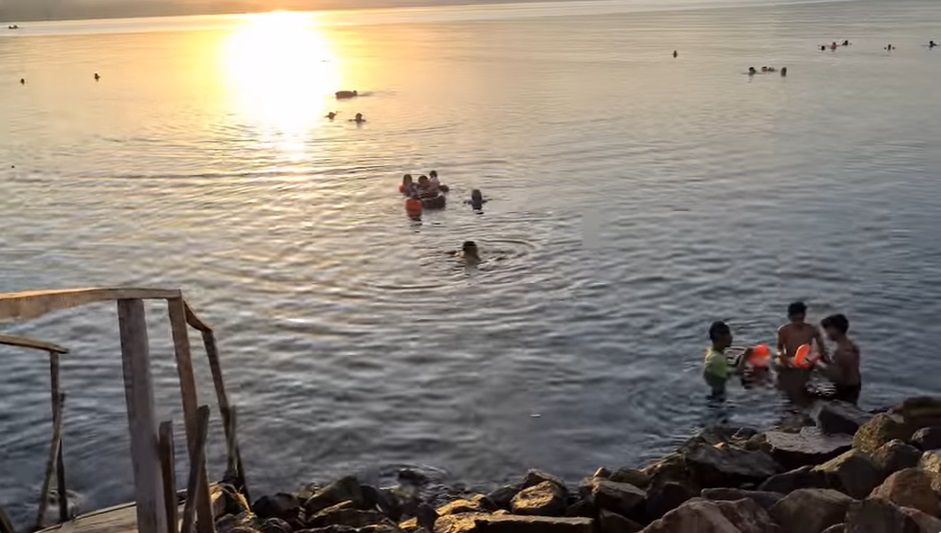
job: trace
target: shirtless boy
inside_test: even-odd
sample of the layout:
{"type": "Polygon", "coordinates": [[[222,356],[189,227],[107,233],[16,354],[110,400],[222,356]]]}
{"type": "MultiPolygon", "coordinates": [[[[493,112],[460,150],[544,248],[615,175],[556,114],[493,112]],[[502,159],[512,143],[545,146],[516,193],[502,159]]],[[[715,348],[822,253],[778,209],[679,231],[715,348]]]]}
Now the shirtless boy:
{"type": "Polygon", "coordinates": [[[831,363],[827,364],[816,363],[815,368],[835,384],[835,388],[833,398],[855,404],[858,400],[861,389],[860,362],[860,352],[857,346],[847,336],[849,324],[847,319],[842,313],[826,317],[821,324],[829,339],[835,342],[836,346],[831,363]]]}
{"type": "Polygon", "coordinates": [[[790,322],[781,326],[777,333],[777,345],[778,363],[784,366],[789,366],[798,348],[804,344],[809,344],[813,347],[814,342],[823,361],[829,361],[824,343],[819,331],[812,325],[805,322],[807,307],[803,302],[794,302],[788,306],[788,318],[790,322]]]}

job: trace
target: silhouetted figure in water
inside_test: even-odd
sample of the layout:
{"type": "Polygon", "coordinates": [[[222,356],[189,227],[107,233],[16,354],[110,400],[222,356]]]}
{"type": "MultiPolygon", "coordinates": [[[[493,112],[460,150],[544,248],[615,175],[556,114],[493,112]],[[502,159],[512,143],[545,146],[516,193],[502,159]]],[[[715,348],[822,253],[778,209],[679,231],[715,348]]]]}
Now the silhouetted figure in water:
{"type": "Polygon", "coordinates": [[[890,51],[895,50],[895,48],[892,44],[888,44],[885,48],[885,50],[890,51]]]}
{"type": "Polygon", "coordinates": [[[678,53],[675,49],[673,52],[673,57],[676,58],[678,57],[678,53]]]}
{"type": "Polygon", "coordinates": [[[488,201],[483,197],[482,192],[478,189],[471,190],[472,191],[470,200],[465,201],[465,203],[470,205],[474,211],[481,211],[483,207],[483,204],[488,201]]]}
{"type": "Polygon", "coordinates": [[[357,124],[361,124],[366,122],[365,118],[363,117],[362,113],[357,113],[354,118],[350,120],[350,122],[354,122],[357,124]]]}
{"type": "Polygon", "coordinates": [[[826,51],[826,47],[825,45],[821,45],[820,48],[821,51],[826,51]]]}
{"type": "Polygon", "coordinates": [[[787,67],[782,67],[780,73],[782,77],[785,77],[787,74],[787,67]]]}
{"type": "Polygon", "coordinates": [[[327,118],[330,120],[334,120],[336,117],[338,113],[336,112],[329,112],[326,116],[325,118],[327,118]]]}
{"type": "Polygon", "coordinates": [[[849,44],[851,43],[847,40],[844,40],[842,44],[843,47],[851,45],[849,44]]]}
{"type": "Polygon", "coordinates": [[[936,42],[932,40],[930,41],[929,42],[929,49],[933,48],[937,46],[938,46],[936,42]]]}
{"type": "Polygon", "coordinates": [[[755,75],[757,72],[757,70],[753,67],[749,67],[748,73],[750,77],[751,76],[755,75]]]}
{"type": "Polygon", "coordinates": [[[94,77],[95,81],[99,81],[100,79],[100,75],[96,72],[95,74],[94,72],[94,77]]]}
{"type": "Polygon", "coordinates": [[[26,81],[25,78],[21,78],[20,80],[20,84],[23,85],[25,85],[26,81]]]}

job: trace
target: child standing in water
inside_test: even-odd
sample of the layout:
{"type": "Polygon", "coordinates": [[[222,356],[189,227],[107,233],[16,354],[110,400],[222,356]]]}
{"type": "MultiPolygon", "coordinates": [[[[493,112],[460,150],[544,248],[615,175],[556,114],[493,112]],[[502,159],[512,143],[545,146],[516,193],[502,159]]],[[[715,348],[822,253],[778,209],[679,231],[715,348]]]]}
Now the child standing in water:
{"type": "Polygon", "coordinates": [[[830,364],[818,363],[814,367],[832,382],[836,388],[832,398],[856,404],[861,391],[860,360],[860,351],[854,342],[847,337],[849,325],[847,318],[841,314],[827,316],[820,324],[829,338],[837,344],[830,364]]]}
{"type": "Polygon", "coordinates": [[[729,326],[723,322],[717,321],[712,324],[709,329],[709,334],[711,345],[707,351],[704,360],[703,377],[712,390],[710,399],[722,401],[725,397],[726,383],[734,373],[742,373],[747,359],[751,351],[750,349],[745,352],[734,367],[729,362],[724,350],[731,346],[733,337],[729,326]]]}
{"type": "Polygon", "coordinates": [[[813,325],[806,323],[806,317],[807,307],[802,301],[792,303],[788,306],[787,313],[789,323],[782,325],[777,332],[777,342],[778,364],[782,366],[790,366],[796,352],[801,345],[807,344],[812,346],[815,342],[819,354],[823,360],[827,360],[827,353],[820,333],[813,325]]]}

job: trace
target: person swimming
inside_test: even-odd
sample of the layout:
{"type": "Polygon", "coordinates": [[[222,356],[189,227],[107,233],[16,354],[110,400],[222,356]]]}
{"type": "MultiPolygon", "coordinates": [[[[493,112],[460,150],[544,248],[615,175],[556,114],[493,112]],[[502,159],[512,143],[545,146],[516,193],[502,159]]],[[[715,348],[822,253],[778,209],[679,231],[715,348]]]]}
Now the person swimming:
{"type": "Polygon", "coordinates": [[[477,211],[481,211],[483,207],[483,204],[487,202],[487,200],[483,198],[482,192],[478,189],[472,189],[471,196],[470,200],[466,200],[464,204],[469,204],[473,210],[477,211]]]}
{"type": "Polygon", "coordinates": [[[330,120],[334,120],[338,114],[339,113],[335,112],[331,111],[324,117],[330,120]]]}
{"type": "Polygon", "coordinates": [[[755,68],[756,67],[749,67],[748,74],[750,76],[756,75],[757,71],[755,68]]]}
{"type": "Polygon", "coordinates": [[[844,40],[842,44],[843,47],[851,45],[849,44],[851,43],[847,40],[844,40]]]}
{"type": "Polygon", "coordinates": [[[838,48],[838,44],[834,41],[833,43],[832,41],[830,48],[832,49],[830,50],[835,50],[838,48]]]}
{"type": "Polygon", "coordinates": [[[730,328],[725,322],[718,321],[711,324],[708,333],[711,344],[707,350],[703,362],[703,370],[702,375],[704,380],[711,390],[710,400],[725,401],[726,382],[734,375],[742,373],[751,350],[746,350],[735,366],[731,366],[725,352],[732,344],[733,336],[730,328]]]}
{"type": "Polygon", "coordinates": [[[449,252],[449,254],[463,260],[466,265],[475,265],[481,262],[478,245],[473,241],[464,241],[464,242],[460,251],[449,252]]]}
{"type": "Polygon", "coordinates": [[[884,49],[888,51],[896,50],[895,49],[895,48],[892,44],[888,44],[884,49]]]}
{"type": "Polygon", "coordinates": [[[928,46],[930,47],[928,48],[933,48],[937,46],[938,46],[937,43],[934,42],[936,41],[930,40],[928,46]]]}
{"type": "Polygon", "coordinates": [[[826,47],[825,45],[821,45],[820,48],[821,51],[826,51],[826,47]]]}
{"type": "Polygon", "coordinates": [[[95,81],[99,81],[100,80],[100,76],[98,72],[94,73],[94,77],[95,81]]]}
{"type": "Polygon", "coordinates": [[[366,120],[363,115],[362,113],[356,113],[354,119],[350,119],[350,122],[354,122],[358,124],[361,124],[366,122],[366,120]]]}
{"type": "Polygon", "coordinates": [[[792,366],[793,359],[798,349],[803,345],[812,345],[816,343],[818,351],[824,360],[828,359],[827,351],[819,331],[813,325],[806,323],[807,306],[802,302],[798,301],[790,304],[787,309],[787,317],[789,322],[778,328],[777,335],[777,343],[778,363],[785,366],[792,366]]]}
{"type": "Polygon", "coordinates": [[[782,67],[780,73],[781,76],[784,77],[787,75],[787,67],[782,67]]]}
{"type": "Polygon", "coordinates": [[[20,80],[20,84],[23,85],[25,85],[26,81],[25,78],[21,78],[20,80]]]}
{"type": "Polygon", "coordinates": [[[678,52],[679,51],[675,50],[673,52],[673,57],[676,58],[678,57],[678,52]]]}

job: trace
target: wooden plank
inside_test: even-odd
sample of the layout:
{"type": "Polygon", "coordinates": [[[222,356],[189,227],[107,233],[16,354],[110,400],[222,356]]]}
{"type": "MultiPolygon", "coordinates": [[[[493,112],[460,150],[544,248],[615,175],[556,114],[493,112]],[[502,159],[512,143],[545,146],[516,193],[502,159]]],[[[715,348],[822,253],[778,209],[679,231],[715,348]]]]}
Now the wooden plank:
{"type": "MultiPolygon", "coordinates": [[[[39,507],[38,508],[35,529],[42,529],[44,517],[48,503],[50,486],[55,467],[61,441],[62,416],[54,417],[52,440],[48,457],[40,495],[39,507]]],[[[57,407],[53,410],[61,413],[65,398],[64,394],[60,393],[56,399],[57,407]]]]}
{"type": "Polygon", "coordinates": [[[0,533],[15,533],[12,523],[2,506],[0,506],[0,533]]]}
{"type": "Polygon", "coordinates": [[[186,313],[186,319],[188,324],[195,329],[201,332],[213,331],[212,328],[199,318],[188,304],[184,300],[184,304],[186,313]]]}
{"type": "MultiPolygon", "coordinates": [[[[196,441],[196,452],[191,459],[187,489],[187,495],[182,520],[181,533],[193,533],[195,509],[199,498],[196,493],[202,485],[200,478],[205,476],[205,450],[208,433],[210,410],[208,406],[202,406],[198,408],[196,441]]],[[[209,500],[208,487],[205,496],[209,500]]],[[[210,526],[214,529],[214,523],[210,520],[210,526]]]]}
{"type": "Polygon", "coordinates": [[[235,462],[235,467],[236,475],[240,485],[241,491],[250,507],[252,502],[247,484],[237,439],[238,430],[237,429],[238,418],[236,406],[232,405],[230,409],[230,423],[231,425],[230,432],[232,443],[229,445],[233,451],[235,462]]]}
{"type": "MultiPolygon", "coordinates": [[[[197,388],[193,369],[186,317],[185,303],[181,297],[168,300],[168,309],[183,406],[188,454],[192,463],[196,452],[197,414],[198,407],[197,388]]],[[[198,519],[197,526],[199,533],[213,533],[213,521],[211,501],[207,498],[202,500],[203,494],[208,494],[208,476],[205,472],[200,478],[202,485],[196,493],[198,499],[196,503],[198,519]]]]}
{"type": "MultiPolygon", "coordinates": [[[[216,392],[218,405],[222,418],[225,434],[226,442],[232,441],[232,437],[230,434],[232,430],[230,416],[230,405],[228,400],[221,368],[219,355],[213,331],[202,331],[205,350],[208,358],[214,386],[216,392]]],[[[230,464],[234,464],[235,458],[230,456],[228,459],[230,464]]]]}
{"type": "Polygon", "coordinates": [[[148,299],[167,299],[181,297],[181,292],[177,289],[119,288],[86,288],[78,289],[43,291],[32,291],[13,293],[0,293],[0,320],[21,319],[35,318],[51,312],[72,308],[96,302],[121,300],[148,299]]]}
{"type": "MultiPolygon", "coordinates": [[[[69,519],[64,460],[64,445],[63,438],[60,437],[56,463],[57,489],[59,497],[59,516],[60,522],[64,522],[69,519]]],[[[55,352],[49,352],[50,364],[50,377],[52,400],[52,410],[54,424],[63,425],[62,412],[61,406],[58,401],[60,393],[60,373],[59,354],[55,352]]]]}
{"type": "Polygon", "coordinates": [[[129,423],[131,452],[135,484],[137,523],[139,533],[163,533],[167,531],[159,456],[157,428],[154,410],[154,396],[149,360],[149,349],[145,310],[141,299],[120,299],[117,303],[128,419],[129,423]]]}
{"type": "Polygon", "coordinates": [[[176,493],[175,454],[172,427],[172,422],[166,421],[161,424],[159,429],[160,441],[159,445],[160,449],[165,507],[168,529],[168,533],[178,533],[179,522],[178,517],[178,506],[176,493]]]}
{"type": "Polygon", "coordinates": [[[55,344],[42,341],[24,336],[0,334],[0,344],[31,349],[60,354],[68,354],[68,349],[55,344]]]}

